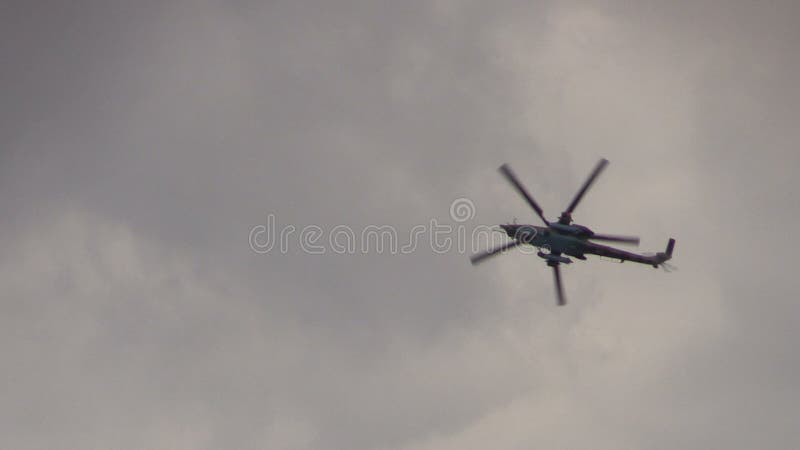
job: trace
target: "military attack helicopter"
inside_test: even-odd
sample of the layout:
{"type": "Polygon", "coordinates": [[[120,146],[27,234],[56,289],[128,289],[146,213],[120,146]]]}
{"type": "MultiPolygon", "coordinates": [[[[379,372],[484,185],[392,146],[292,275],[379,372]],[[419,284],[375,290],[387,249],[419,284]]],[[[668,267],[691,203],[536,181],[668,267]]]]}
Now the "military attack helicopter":
{"type": "Polygon", "coordinates": [[[615,242],[638,245],[639,237],[611,235],[595,233],[586,226],[572,223],[572,214],[584,195],[608,164],[609,160],[601,159],[598,163],[566,209],[555,222],[548,221],[543,214],[543,211],[506,163],[498,169],[501,173],[527,202],[546,226],[539,226],[528,224],[503,224],[498,226],[513,240],[505,244],[478,254],[473,255],[470,259],[474,266],[490,257],[522,244],[531,245],[538,248],[537,255],[544,260],[548,266],[552,267],[556,291],[557,305],[562,306],[567,303],[561,280],[560,265],[572,263],[571,257],[582,260],[587,260],[585,255],[590,254],[616,259],[622,262],[629,261],[650,265],[655,268],[662,267],[667,270],[670,266],[665,262],[671,259],[675,243],[674,239],[670,238],[664,251],[653,255],[633,253],[593,242],[598,241],[615,242]]]}

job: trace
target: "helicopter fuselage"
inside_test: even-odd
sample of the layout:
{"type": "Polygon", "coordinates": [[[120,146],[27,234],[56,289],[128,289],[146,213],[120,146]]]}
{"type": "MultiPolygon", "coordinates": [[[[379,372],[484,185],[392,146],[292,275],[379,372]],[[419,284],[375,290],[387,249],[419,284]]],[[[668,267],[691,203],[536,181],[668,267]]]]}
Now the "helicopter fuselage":
{"type": "Polygon", "coordinates": [[[663,254],[657,254],[652,256],[639,254],[592,242],[589,239],[593,233],[585,226],[574,224],[566,225],[553,223],[548,227],[539,226],[528,224],[506,224],[500,226],[510,238],[518,240],[522,243],[546,250],[538,255],[549,262],[551,258],[542,255],[552,254],[557,256],[566,255],[578,259],[585,260],[587,254],[607,257],[620,260],[620,262],[629,261],[650,265],[655,267],[664,261],[663,254]]]}

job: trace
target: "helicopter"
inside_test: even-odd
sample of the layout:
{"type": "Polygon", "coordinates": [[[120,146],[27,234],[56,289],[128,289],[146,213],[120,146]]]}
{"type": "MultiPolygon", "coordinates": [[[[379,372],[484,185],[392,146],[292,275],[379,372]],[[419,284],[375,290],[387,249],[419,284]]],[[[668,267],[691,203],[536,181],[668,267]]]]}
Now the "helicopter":
{"type": "Polygon", "coordinates": [[[547,220],[540,207],[519,180],[508,164],[500,166],[499,171],[536,213],[545,226],[518,223],[498,225],[512,241],[470,257],[472,264],[476,265],[491,257],[521,245],[531,245],[538,249],[537,256],[543,259],[553,270],[557,304],[561,307],[567,303],[561,279],[560,265],[573,263],[570,257],[585,261],[587,254],[610,258],[621,262],[630,261],[668,270],[672,267],[666,262],[671,259],[676,239],[669,238],[665,251],[652,254],[639,254],[593,242],[599,241],[638,245],[639,237],[595,233],[587,227],[573,222],[572,214],[583,197],[609,162],[604,157],[596,165],[571,202],[554,223],[547,220]]]}

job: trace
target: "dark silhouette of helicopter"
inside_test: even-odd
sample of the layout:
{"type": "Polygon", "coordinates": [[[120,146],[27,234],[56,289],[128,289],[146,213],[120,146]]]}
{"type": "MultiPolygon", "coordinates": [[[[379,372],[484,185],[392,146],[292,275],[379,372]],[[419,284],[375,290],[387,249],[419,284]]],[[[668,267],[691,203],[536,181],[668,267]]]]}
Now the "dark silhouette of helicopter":
{"type": "Polygon", "coordinates": [[[561,280],[559,264],[568,264],[572,262],[567,256],[586,261],[586,253],[620,260],[620,262],[629,261],[670,269],[666,263],[672,256],[675,240],[670,237],[665,251],[651,255],[634,253],[592,242],[597,241],[617,242],[638,245],[639,237],[611,235],[595,233],[586,226],[572,223],[572,213],[584,195],[607,165],[609,160],[601,159],[567,208],[560,216],[556,222],[549,222],[544,216],[542,210],[506,163],[498,169],[544,222],[545,227],[526,224],[504,224],[499,226],[513,241],[470,257],[473,266],[490,257],[522,244],[532,245],[540,249],[537,253],[553,270],[558,305],[562,306],[567,304],[561,280]]]}

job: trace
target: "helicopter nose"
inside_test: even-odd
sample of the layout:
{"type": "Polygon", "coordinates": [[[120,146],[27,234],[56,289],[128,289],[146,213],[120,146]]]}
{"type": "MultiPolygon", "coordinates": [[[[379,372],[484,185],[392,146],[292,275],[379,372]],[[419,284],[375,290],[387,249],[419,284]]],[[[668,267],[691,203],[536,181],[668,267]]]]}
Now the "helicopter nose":
{"type": "Polygon", "coordinates": [[[515,234],[518,226],[516,225],[502,224],[498,226],[500,226],[504,232],[510,236],[516,235],[515,234]]]}

